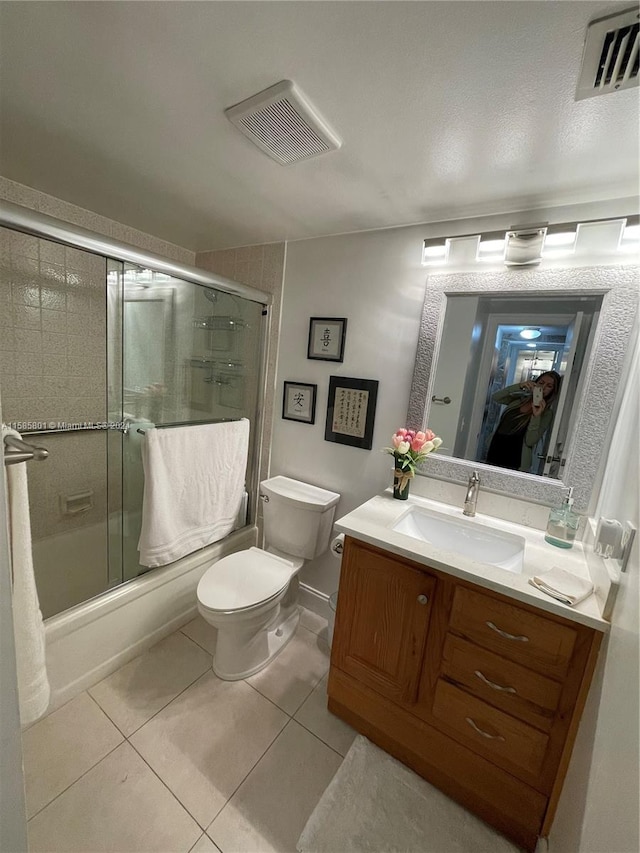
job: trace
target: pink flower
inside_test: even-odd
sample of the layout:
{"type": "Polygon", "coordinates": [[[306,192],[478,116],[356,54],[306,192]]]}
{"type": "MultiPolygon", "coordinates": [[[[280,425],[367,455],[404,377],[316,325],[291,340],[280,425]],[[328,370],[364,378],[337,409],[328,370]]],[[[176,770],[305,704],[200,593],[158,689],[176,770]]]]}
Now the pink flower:
{"type": "Polygon", "coordinates": [[[433,440],[436,436],[434,432],[429,429],[427,429],[425,433],[424,433],[426,442],[427,441],[433,441],[433,440]]]}
{"type": "Polygon", "coordinates": [[[397,449],[401,443],[403,443],[405,440],[404,436],[399,435],[395,434],[392,439],[393,447],[397,449]]]}
{"type": "Polygon", "coordinates": [[[420,438],[417,434],[416,437],[412,440],[411,445],[411,450],[419,452],[423,447],[425,443],[426,439],[420,438]]]}
{"type": "Polygon", "coordinates": [[[407,434],[407,430],[403,428],[399,429],[398,429],[395,434],[397,436],[404,436],[407,434]]]}

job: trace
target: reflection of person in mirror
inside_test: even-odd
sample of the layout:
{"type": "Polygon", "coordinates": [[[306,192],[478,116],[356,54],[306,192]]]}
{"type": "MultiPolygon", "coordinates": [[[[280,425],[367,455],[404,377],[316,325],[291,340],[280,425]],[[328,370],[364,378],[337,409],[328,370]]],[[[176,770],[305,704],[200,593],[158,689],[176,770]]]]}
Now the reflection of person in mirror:
{"type": "Polygon", "coordinates": [[[559,394],[561,379],[560,375],[553,370],[541,374],[536,381],[527,381],[509,386],[493,394],[492,400],[506,406],[491,441],[486,460],[488,464],[525,472],[530,472],[533,454],[533,449],[552,423],[554,414],[552,404],[559,394]]]}

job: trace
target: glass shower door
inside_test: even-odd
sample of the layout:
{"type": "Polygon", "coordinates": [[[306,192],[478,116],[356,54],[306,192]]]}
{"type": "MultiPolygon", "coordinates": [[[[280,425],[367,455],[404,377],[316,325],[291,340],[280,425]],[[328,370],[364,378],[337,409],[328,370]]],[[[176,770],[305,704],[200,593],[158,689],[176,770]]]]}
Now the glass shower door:
{"type": "MultiPolygon", "coordinates": [[[[263,336],[262,306],[250,300],[131,265],[123,265],[121,272],[122,370],[122,417],[128,427],[123,438],[122,521],[123,578],[127,580],[149,570],[138,562],[137,546],[141,528],[144,485],[142,450],[145,430],[249,418],[251,426],[249,460],[246,483],[253,482],[256,437],[257,433],[263,336]]],[[[247,504],[245,500],[237,524],[240,528],[247,523],[247,504]]]]}

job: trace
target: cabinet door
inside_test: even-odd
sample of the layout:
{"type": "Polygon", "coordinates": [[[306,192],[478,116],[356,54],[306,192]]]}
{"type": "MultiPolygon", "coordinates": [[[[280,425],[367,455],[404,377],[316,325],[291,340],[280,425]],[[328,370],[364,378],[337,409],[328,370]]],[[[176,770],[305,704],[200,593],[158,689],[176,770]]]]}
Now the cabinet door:
{"type": "Polygon", "coordinates": [[[413,704],[416,700],[435,584],[435,579],[427,573],[411,568],[402,561],[347,540],[343,562],[332,653],[332,664],[383,695],[403,704],[413,704]]]}

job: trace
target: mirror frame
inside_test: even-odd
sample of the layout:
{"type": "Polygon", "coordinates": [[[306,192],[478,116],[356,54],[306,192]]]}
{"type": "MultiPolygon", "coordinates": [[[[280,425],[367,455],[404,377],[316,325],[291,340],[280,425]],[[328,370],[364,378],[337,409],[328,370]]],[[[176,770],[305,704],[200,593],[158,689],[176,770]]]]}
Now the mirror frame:
{"type": "Polygon", "coordinates": [[[431,454],[418,473],[457,483],[465,483],[473,470],[480,470],[483,488],[521,499],[549,505],[559,503],[568,486],[574,486],[575,509],[582,513],[588,512],[602,456],[608,436],[638,303],[638,266],[604,266],[543,269],[513,269],[502,271],[455,272],[429,275],[427,279],[407,420],[408,427],[423,429],[427,426],[448,297],[455,295],[516,296],[520,293],[531,295],[603,295],[603,301],[580,397],[575,404],[579,409],[573,435],[570,439],[562,480],[554,480],[537,475],[515,472],[468,460],[431,454]],[[585,399],[591,401],[588,407],[581,405],[585,399]]]}

